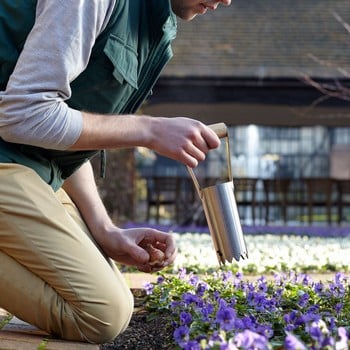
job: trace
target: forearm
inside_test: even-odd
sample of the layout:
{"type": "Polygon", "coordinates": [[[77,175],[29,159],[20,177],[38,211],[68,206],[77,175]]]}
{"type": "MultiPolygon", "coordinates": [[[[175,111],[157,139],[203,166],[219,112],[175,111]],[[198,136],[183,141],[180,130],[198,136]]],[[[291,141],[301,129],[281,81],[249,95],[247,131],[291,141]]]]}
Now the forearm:
{"type": "Polygon", "coordinates": [[[66,180],[63,186],[64,189],[78,208],[85,222],[96,240],[100,240],[104,234],[113,224],[100,197],[98,191],[94,178],[92,167],[89,161],[80,167],[75,173],[66,180]]]}
{"type": "Polygon", "coordinates": [[[214,131],[199,121],[192,119],[180,117],[176,118],[172,118],[129,115],[109,116],[87,113],[83,113],[83,129],[77,142],[69,149],[74,150],[97,149],[110,149],[124,147],[130,147],[141,146],[149,148],[162,155],[171,158],[191,167],[197,166],[199,161],[204,160],[206,154],[210,149],[218,147],[220,141],[214,131]]]}
{"type": "Polygon", "coordinates": [[[126,115],[117,115],[109,116],[84,112],[83,113],[83,127],[80,136],[77,140],[76,143],[69,148],[71,150],[109,149],[133,147],[141,146],[144,147],[148,147],[152,144],[151,135],[152,124],[156,119],[148,116],[126,115]]]}
{"type": "Polygon", "coordinates": [[[91,164],[88,162],[82,166],[70,177],[65,182],[63,187],[78,208],[91,233],[105,254],[116,261],[124,264],[137,266],[141,271],[148,272],[158,270],[170,264],[174,261],[176,254],[176,247],[173,237],[169,234],[148,228],[128,229],[123,229],[118,227],[113,224],[106,210],[98,193],[93,174],[91,164]],[[165,255],[165,260],[157,266],[150,265],[150,257],[145,248],[149,243],[163,251],[165,255]]]}

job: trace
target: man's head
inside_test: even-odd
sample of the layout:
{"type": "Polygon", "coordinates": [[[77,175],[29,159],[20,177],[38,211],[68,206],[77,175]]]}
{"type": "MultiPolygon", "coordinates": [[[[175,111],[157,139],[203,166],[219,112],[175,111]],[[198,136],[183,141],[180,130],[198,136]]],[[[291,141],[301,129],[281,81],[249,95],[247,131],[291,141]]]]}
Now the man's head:
{"type": "Polygon", "coordinates": [[[231,4],[231,0],[223,0],[219,1],[209,0],[171,0],[172,8],[175,14],[180,18],[186,20],[191,20],[197,15],[205,14],[208,9],[215,10],[218,6],[220,4],[227,6],[231,4]]]}

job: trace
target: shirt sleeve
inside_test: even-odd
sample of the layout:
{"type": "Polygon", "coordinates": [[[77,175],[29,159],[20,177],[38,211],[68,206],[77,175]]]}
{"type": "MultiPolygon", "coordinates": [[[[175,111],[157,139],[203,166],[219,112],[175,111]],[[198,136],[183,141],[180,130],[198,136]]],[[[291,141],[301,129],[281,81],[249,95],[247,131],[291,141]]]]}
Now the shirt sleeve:
{"type": "Polygon", "coordinates": [[[74,144],[79,137],[83,126],[82,113],[69,107],[65,101],[71,97],[71,91],[70,84],[87,66],[95,40],[107,24],[115,4],[115,0],[38,0],[37,4],[35,24],[28,36],[13,73],[10,78],[5,91],[0,91],[0,137],[9,142],[28,144],[44,148],[64,150],[74,144]]]}

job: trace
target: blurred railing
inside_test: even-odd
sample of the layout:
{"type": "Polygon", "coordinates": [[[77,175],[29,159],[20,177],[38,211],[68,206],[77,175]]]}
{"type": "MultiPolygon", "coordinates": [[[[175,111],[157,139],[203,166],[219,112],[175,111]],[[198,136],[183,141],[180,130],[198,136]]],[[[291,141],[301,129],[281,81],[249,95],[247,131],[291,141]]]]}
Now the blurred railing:
{"type": "MultiPolygon", "coordinates": [[[[350,220],[350,180],[342,180],[330,178],[302,178],[298,179],[288,178],[263,179],[259,178],[246,178],[240,177],[233,180],[236,200],[242,222],[249,224],[281,222],[286,223],[291,221],[295,222],[312,224],[316,222],[323,222],[330,225],[334,223],[341,224],[350,220]]],[[[191,224],[205,224],[201,203],[190,178],[185,176],[152,176],[146,178],[147,186],[147,196],[146,203],[147,209],[146,220],[154,218],[158,224],[162,216],[161,209],[167,208],[168,219],[180,225],[191,224]]],[[[219,179],[206,178],[201,186],[213,185],[219,179]]]]}

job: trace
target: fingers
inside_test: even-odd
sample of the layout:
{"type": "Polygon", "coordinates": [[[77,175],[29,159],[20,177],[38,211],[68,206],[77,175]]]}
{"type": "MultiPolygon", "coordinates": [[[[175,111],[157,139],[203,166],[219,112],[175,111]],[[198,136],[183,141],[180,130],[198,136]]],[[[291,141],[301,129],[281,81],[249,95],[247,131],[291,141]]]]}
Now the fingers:
{"type": "Polygon", "coordinates": [[[214,131],[205,125],[199,122],[199,127],[194,130],[188,137],[187,142],[183,147],[182,158],[184,163],[188,166],[192,168],[197,167],[198,163],[204,161],[209,150],[216,148],[220,145],[220,140],[214,131]]]}
{"type": "Polygon", "coordinates": [[[220,140],[214,131],[204,124],[200,123],[196,133],[192,137],[191,142],[187,150],[188,154],[197,161],[197,164],[205,159],[207,153],[212,149],[217,148],[220,144],[220,140]]]}
{"type": "Polygon", "coordinates": [[[220,146],[220,139],[213,129],[207,126],[205,126],[205,127],[202,131],[202,136],[206,141],[209,150],[210,149],[214,149],[220,146]]]}
{"type": "Polygon", "coordinates": [[[160,271],[164,268],[164,266],[156,267],[158,266],[144,265],[140,265],[135,267],[141,272],[148,273],[152,273],[160,271]]]}
{"type": "Polygon", "coordinates": [[[173,263],[176,257],[177,253],[177,249],[175,246],[175,244],[163,244],[159,242],[156,244],[156,248],[157,248],[163,251],[165,255],[165,259],[163,264],[161,265],[164,267],[169,265],[173,263]]]}
{"type": "Polygon", "coordinates": [[[150,261],[150,256],[146,263],[138,264],[137,268],[143,272],[154,272],[159,271],[164,268],[172,264],[175,260],[177,253],[177,251],[174,239],[171,234],[149,228],[144,230],[144,236],[143,240],[139,244],[139,246],[145,249],[149,243],[155,248],[161,250],[164,254],[164,260],[156,263],[150,261]]]}
{"type": "Polygon", "coordinates": [[[197,144],[193,143],[189,143],[187,147],[188,148],[184,150],[184,155],[187,156],[189,164],[190,163],[195,165],[193,166],[197,166],[199,162],[200,162],[204,161],[209,150],[208,146],[207,145],[204,140],[200,140],[203,142],[197,142],[197,144]]]}
{"type": "Polygon", "coordinates": [[[152,241],[150,243],[154,245],[157,248],[163,251],[165,255],[165,259],[167,260],[171,259],[174,255],[175,254],[176,256],[176,246],[175,241],[172,235],[171,234],[156,230],[152,230],[151,237],[152,241]]]}
{"type": "Polygon", "coordinates": [[[170,257],[165,259],[162,263],[153,264],[149,263],[146,263],[142,265],[138,265],[136,266],[140,271],[148,273],[161,271],[163,269],[168,266],[169,266],[174,262],[176,257],[177,251],[175,251],[170,257]]]}
{"type": "Polygon", "coordinates": [[[193,119],[180,117],[174,118],[167,118],[156,118],[152,119],[150,137],[149,147],[162,155],[178,161],[192,168],[197,166],[199,162],[204,160],[209,150],[216,148],[220,145],[220,139],[212,129],[201,122],[193,119]]]}

